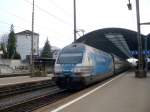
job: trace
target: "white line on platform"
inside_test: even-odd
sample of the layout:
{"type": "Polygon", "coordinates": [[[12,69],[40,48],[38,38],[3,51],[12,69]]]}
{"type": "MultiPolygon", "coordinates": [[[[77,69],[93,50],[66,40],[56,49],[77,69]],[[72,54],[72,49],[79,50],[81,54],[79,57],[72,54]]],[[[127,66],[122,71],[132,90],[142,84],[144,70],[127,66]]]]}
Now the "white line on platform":
{"type": "Polygon", "coordinates": [[[96,88],[81,96],[63,105],[51,111],[52,112],[57,112],[61,110],[74,103],[89,95],[101,88],[109,84],[113,81],[123,76],[124,76],[124,74],[120,74],[122,75],[116,76],[116,77],[101,85],[96,88]]]}

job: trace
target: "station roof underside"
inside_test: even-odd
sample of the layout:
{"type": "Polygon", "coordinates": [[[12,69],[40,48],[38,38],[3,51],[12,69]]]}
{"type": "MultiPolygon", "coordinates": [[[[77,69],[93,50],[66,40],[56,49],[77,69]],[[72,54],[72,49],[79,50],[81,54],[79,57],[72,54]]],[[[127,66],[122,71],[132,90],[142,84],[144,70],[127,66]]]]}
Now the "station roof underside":
{"type": "MultiPolygon", "coordinates": [[[[76,42],[79,42],[84,43],[88,45],[104,51],[110,53],[114,54],[123,59],[127,59],[131,57],[133,57],[137,58],[137,55],[132,55],[131,51],[138,51],[138,47],[137,32],[131,30],[120,28],[103,28],[105,29],[100,29],[86,34],[78,39],[76,42]]],[[[145,47],[144,43],[144,39],[146,38],[147,38],[149,44],[150,43],[150,39],[148,39],[147,36],[143,35],[141,35],[142,39],[142,44],[143,48],[145,47]]],[[[148,44],[147,45],[147,49],[149,49],[150,47],[150,45],[148,44]]]]}

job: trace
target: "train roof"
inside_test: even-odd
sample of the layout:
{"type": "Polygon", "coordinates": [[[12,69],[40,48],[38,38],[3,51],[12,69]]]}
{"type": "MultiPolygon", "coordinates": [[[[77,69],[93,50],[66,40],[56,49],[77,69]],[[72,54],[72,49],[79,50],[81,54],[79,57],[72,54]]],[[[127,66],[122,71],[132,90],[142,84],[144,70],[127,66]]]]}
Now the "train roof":
{"type": "Polygon", "coordinates": [[[80,52],[85,50],[85,44],[81,43],[73,43],[65,47],[61,50],[62,53],[69,52],[67,51],[72,52],[76,52],[74,51],[80,52]]]}
{"type": "Polygon", "coordinates": [[[110,56],[110,54],[106,52],[99,49],[97,49],[93,47],[83,43],[73,43],[63,48],[61,52],[63,53],[70,52],[68,53],[73,52],[81,52],[87,50],[93,52],[97,52],[95,51],[100,52],[106,55],[107,54],[109,54],[110,56]]]}

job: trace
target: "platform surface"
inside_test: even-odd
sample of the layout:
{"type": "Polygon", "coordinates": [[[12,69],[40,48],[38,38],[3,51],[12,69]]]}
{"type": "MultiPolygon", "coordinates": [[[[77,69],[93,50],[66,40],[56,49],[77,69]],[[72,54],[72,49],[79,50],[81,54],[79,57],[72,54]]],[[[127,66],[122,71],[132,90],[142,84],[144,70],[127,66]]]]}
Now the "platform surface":
{"type": "Polygon", "coordinates": [[[5,86],[14,85],[12,84],[26,83],[35,81],[39,81],[51,79],[51,78],[53,75],[54,74],[50,74],[46,77],[37,77],[23,76],[9,77],[4,78],[0,78],[0,87],[5,86]]]}
{"type": "Polygon", "coordinates": [[[143,79],[135,78],[134,76],[134,72],[127,72],[122,76],[111,82],[105,86],[96,90],[96,91],[79,100],[78,100],[73,103],[71,103],[65,104],[53,110],[52,112],[150,112],[150,74],[149,72],[147,78],[141,78],[143,79]]]}

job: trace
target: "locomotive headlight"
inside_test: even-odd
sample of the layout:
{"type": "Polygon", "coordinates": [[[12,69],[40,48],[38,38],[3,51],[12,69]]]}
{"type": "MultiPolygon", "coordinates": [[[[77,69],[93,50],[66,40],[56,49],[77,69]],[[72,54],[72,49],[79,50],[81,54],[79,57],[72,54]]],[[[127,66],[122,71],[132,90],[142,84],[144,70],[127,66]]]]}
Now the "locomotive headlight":
{"type": "Polygon", "coordinates": [[[86,73],[90,72],[90,67],[75,67],[74,72],[79,73],[86,73]]]}
{"type": "Polygon", "coordinates": [[[76,67],[74,70],[75,73],[80,73],[82,71],[81,68],[76,67]]]}

